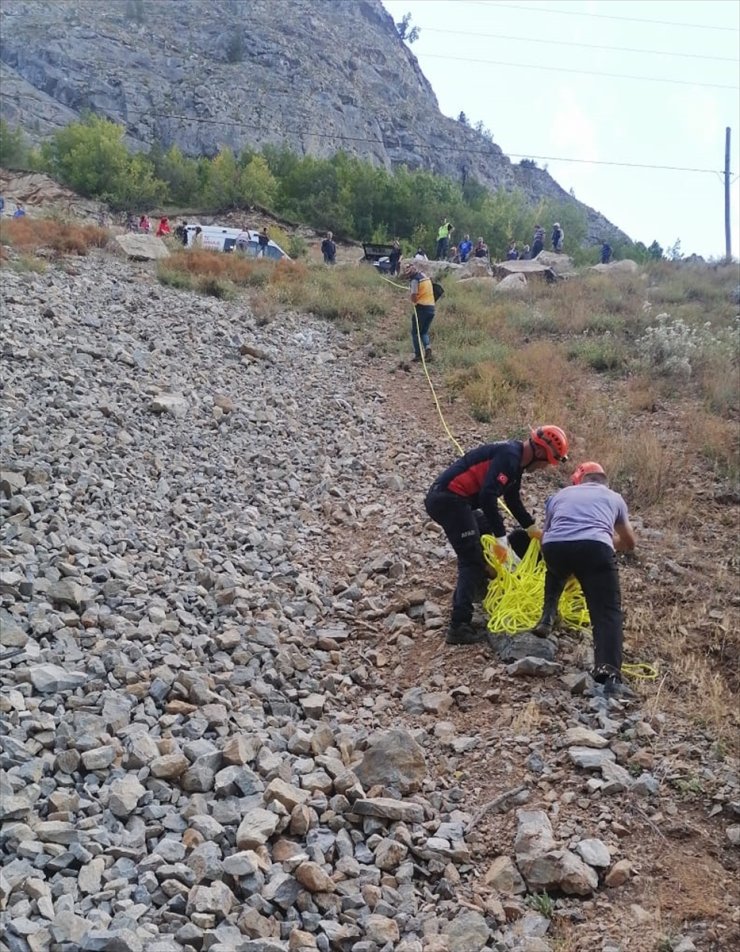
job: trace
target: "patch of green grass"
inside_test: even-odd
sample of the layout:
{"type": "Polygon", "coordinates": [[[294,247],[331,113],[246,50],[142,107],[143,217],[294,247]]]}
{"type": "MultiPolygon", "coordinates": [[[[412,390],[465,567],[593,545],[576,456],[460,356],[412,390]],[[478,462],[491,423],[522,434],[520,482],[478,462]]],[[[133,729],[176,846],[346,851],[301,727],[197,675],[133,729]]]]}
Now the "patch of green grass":
{"type": "Polygon", "coordinates": [[[545,890],[541,893],[535,893],[528,897],[527,902],[529,906],[541,915],[549,919],[553,917],[555,910],[555,904],[551,896],[545,890]]]}
{"type": "Polygon", "coordinates": [[[12,270],[21,273],[34,273],[41,274],[45,273],[48,267],[47,262],[41,259],[31,255],[22,255],[8,263],[8,267],[12,270]]]}
{"type": "Polygon", "coordinates": [[[236,296],[236,290],[231,283],[215,277],[202,277],[196,283],[195,288],[198,292],[207,296],[211,296],[221,300],[233,300],[236,296]]]}
{"type": "Polygon", "coordinates": [[[194,290],[194,285],[193,276],[189,273],[169,268],[164,264],[160,263],[157,269],[157,279],[161,284],[181,290],[194,290]]]}
{"type": "Polygon", "coordinates": [[[529,336],[543,336],[557,334],[560,330],[560,325],[554,313],[546,313],[533,306],[533,308],[515,310],[507,317],[507,325],[519,333],[529,336]]]}
{"type": "Polygon", "coordinates": [[[598,337],[587,337],[574,340],[569,344],[567,352],[569,359],[578,361],[598,372],[617,371],[623,370],[627,362],[627,356],[625,348],[622,342],[610,334],[605,334],[598,337]]]}

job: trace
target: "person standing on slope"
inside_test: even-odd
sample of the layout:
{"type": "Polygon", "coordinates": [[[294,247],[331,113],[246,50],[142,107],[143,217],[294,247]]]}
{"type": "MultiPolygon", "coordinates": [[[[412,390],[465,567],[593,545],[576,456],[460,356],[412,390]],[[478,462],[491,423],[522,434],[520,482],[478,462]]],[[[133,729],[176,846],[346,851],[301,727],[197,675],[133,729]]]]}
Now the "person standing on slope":
{"type": "Polygon", "coordinates": [[[525,507],[520,496],[521,479],[525,472],[533,472],[567,461],[568,439],[560,426],[544,425],[532,429],[527,440],[511,440],[486,444],[469,451],[438,476],[426,496],[425,507],[429,516],[442,527],[457,557],[457,582],[453,598],[451,618],[445,642],[451,645],[470,645],[481,640],[482,634],[472,624],[474,602],[485,590],[489,574],[481,545],[481,529],[496,536],[495,556],[502,562],[507,559],[509,546],[498,502],[501,498],[521,527],[526,530],[531,538],[539,538],[541,534],[535,527],[535,520],[525,507]],[[482,518],[476,513],[482,510],[482,518]]]}
{"type": "Polygon", "coordinates": [[[593,674],[595,681],[604,685],[604,693],[608,696],[628,695],[621,682],[622,648],[623,635],[620,586],[615,551],[633,551],[635,544],[635,534],[630,522],[626,503],[622,496],[609,488],[606,474],[599,463],[592,461],[579,465],[572,478],[572,485],[561,490],[547,500],[542,537],[542,551],[547,568],[542,616],[532,631],[544,638],[551,633],[556,621],[559,598],[569,577],[575,576],[582,588],[590,616],[594,641],[595,663],[593,674]]]}
{"type": "Polygon", "coordinates": [[[414,306],[414,315],[412,316],[411,335],[414,352],[413,362],[418,362],[422,360],[420,347],[424,347],[424,361],[432,360],[429,331],[435,316],[435,302],[432,281],[414,260],[404,266],[403,276],[410,280],[410,292],[411,300],[414,306]]]}

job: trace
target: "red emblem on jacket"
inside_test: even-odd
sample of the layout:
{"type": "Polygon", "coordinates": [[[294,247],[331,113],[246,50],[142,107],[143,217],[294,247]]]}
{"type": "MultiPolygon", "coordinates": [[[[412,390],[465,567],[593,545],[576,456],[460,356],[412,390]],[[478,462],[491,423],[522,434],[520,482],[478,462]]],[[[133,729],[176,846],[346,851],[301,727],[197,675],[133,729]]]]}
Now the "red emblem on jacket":
{"type": "Polygon", "coordinates": [[[509,481],[508,476],[504,473],[499,473],[497,477],[497,481],[503,485],[505,486],[508,482],[509,481]]]}

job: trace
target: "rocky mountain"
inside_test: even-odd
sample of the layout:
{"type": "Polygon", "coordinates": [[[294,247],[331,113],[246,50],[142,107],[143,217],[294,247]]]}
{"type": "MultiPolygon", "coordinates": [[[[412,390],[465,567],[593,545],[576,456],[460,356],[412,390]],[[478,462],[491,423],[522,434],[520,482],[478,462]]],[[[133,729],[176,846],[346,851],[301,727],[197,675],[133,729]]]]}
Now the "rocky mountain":
{"type": "Polygon", "coordinates": [[[469,176],[492,188],[522,189],[534,203],[544,198],[578,205],[587,211],[590,239],[627,240],[627,236],[594,210],[573,199],[544,170],[513,164],[497,145],[464,124],[441,115],[437,100],[412,51],[405,45],[380,0],[219,0],[206,5],[192,0],[5,0],[0,11],[0,80],[3,90],[1,115],[39,139],[90,109],[125,125],[132,145],[143,148],[158,140],[166,146],[175,143],[187,154],[212,154],[219,148],[284,144],[300,153],[328,156],[341,149],[390,168],[404,164],[411,168],[427,168],[460,181],[469,176]]]}

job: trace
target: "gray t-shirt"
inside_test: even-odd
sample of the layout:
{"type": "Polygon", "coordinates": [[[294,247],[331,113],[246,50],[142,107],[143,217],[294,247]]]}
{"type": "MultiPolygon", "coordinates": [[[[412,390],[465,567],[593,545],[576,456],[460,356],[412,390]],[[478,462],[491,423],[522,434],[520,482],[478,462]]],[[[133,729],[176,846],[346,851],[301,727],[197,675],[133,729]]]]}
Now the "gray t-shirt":
{"type": "Polygon", "coordinates": [[[628,509],[623,497],[606,486],[598,483],[585,483],[564,488],[548,499],[545,506],[545,518],[542,543],[570,541],[598,541],[614,548],[613,535],[615,524],[628,522],[628,509]]]}

